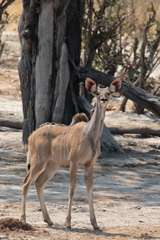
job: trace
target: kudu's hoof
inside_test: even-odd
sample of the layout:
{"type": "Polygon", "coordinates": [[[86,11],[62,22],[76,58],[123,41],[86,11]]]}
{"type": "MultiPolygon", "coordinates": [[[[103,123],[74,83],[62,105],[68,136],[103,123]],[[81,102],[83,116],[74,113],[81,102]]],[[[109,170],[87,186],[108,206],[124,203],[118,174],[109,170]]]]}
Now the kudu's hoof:
{"type": "Polygon", "coordinates": [[[52,226],[53,224],[54,223],[50,220],[45,220],[44,218],[44,222],[45,222],[49,225],[47,226],[52,226]]]}
{"type": "Polygon", "coordinates": [[[21,216],[20,219],[20,221],[26,223],[26,219],[25,218],[21,216]]]}
{"type": "Polygon", "coordinates": [[[67,226],[66,229],[67,231],[71,231],[71,226],[67,226]]]}
{"type": "Polygon", "coordinates": [[[94,230],[99,231],[100,231],[102,230],[98,227],[100,226],[94,226],[94,230]]]}

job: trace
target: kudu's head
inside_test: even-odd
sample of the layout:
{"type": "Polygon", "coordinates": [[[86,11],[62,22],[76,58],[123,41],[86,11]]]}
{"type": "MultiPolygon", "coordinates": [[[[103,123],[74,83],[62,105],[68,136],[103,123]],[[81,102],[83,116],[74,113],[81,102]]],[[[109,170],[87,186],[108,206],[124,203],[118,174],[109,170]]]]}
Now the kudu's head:
{"type": "Polygon", "coordinates": [[[120,90],[122,85],[122,81],[120,79],[116,79],[111,83],[110,87],[100,88],[102,87],[97,86],[95,82],[91,79],[87,78],[85,81],[85,86],[88,91],[89,92],[95,97],[98,99],[96,100],[100,102],[102,107],[106,107],[107,104],[110,98],[114,93],[119,91],[120,90]]]}

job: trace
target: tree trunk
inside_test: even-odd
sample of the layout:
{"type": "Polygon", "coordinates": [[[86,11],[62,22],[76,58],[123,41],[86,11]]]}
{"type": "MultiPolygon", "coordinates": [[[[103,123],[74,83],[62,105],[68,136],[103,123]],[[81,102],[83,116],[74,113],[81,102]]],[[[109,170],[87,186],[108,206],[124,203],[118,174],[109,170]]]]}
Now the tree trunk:
{"type": "Polygon", "coordinates": [[[52,83],[54,79],[52,71],[53,62],[52,53],[54,56],[53,48],[54,36],[53,32],[54,20],[53,1],[41,1],[41,10],[39,15],[38,28],[38,54],[36,59],[35,74],[36,83],[35,84],[35,127],[37,128],[43,123],[49,120],[51,115],[51,110],[52,96],[52,83]]]}
{"type": "Polygon", "coordinates": [[[70,0],[64,0],[46,1],[42,0],[38,2],[34,0],[29,1],[23,0],[23,11],[19,23],[19,28],[18,28],[22,51],[21,59],[18,67],[21,85],[24,121],[23,124],[23,141],[26,145],[29,136],[35,128],[38,128],[42,123],[52,121],[68,124],[71,122],[72,116],[79,110],[75,100],[75,93],[78,93],[77,83],[79,80],[74,70],[72,65],[68,63],[68,54],[77,66],[80,62],[81,40],[81,31],[84,9],[84,0],[70,0]]]}
{"type": "Polygon", "coordinates": [[[68,52],[67,47],[65,43],[63,43],[61,49],[61,55],[60,59],[58,72],[57,74],[57,78],[58,90],[57,88],[58,94],[54,110],[53,112],[52,121],[58,123],[62,123],[63,115],[65,107],[65,101],[66,93],[69,83],[70,76],[68,62],[68,52]],[[65,78],[65,82],[64,80],[65,78]]]}
{"type": "MultiPolygon", "coordinates": [[[[66,39],[65,41],[67,45],[69,58],[73,61],[76,66],[79,66],[80,62],[81,44],[81,39],[82,23],[84,14],[85,6],[85,0],[71,0],[68,6],[66,14],[67,15],[66,28],[66,39]]],[[[64,111],[62,123],[66,124],[70,124],[73,115],[79,111],[78,106],[76,102],[76,97],[79,93],[79,86],[77,85],[79,82],[79,78],[71,63],[69,64],[70,76],[70,81],[66,94],[66,98],[64,111]]]]}
{"type": "Polygon", "coordinates": [[[22,99],[23,113],[24,118],[23,125],[23,141],[26,145],[28,138],[28,137],[35,128],[35,114],[34,110],[35,98],[35,63],[37,52],[38,41],[37,34],[37,29],[38,15],[36,11],[36,8],[34,0],[29,1],[27,0],[23,0],[23,11],[20,18],[18,29],[22,52],[21,55],[21,59],[19,63],[18,68],[21,86],[22,99]]]}

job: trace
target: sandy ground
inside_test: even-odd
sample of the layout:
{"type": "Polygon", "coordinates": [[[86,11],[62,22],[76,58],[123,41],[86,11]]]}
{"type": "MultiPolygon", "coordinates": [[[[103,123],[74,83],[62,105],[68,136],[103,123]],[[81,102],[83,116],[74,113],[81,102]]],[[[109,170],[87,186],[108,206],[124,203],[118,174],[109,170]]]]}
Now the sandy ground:
{"type": "MultiPolygon", "coordinates": [[[[34,185],[30,188],[27,199],[27,222],[35,229],[26,231],[16,225],[11,229],[4,227],[5,223],[16,221],[20,215],[20,209],[22,181],[26,174],[26,154],[22,145],[22,132],[7,128],[0,127],[0,239],[12,239],[16,240],[23,239],[44,239],[48,240],[59,239],[120,239],[124,239],[128,240],[135,239],[160,239],[160,138],[151,136],[146,138],[140,135],[114,135],[115,138],[125,151],[125,154],[109,153],[105,156],[99,158],[95,166],[94,183],[94,204],[97,221],[101,231],[94,231],[89,221],[89,213],[85,185],[83,175],[83,169],[78,169],[77,186],[72,211],[72,231],[66,231],[64,224],[67,210],[69,183],[69,170],[61,169],[47,185],[45,189],[45,198],[50,215],[54,224],[53,227],[48,227],[43,221],[42,214],[39,208],[39,204],[34,185]]],[[[15,59],[12,55],[4,56],[0,64],[0,117],[4,116],[23,119],[17,69],[17,63],[19,56],[16,49],[15,59]]],[[[160,120],[148,112],[144,116],[139,116],[130,111],[123,113],[116,111],[107,111],[105,121],[107,126],[119,125],[142,126],[152,126],[153,124],[160,129],[160,120]]],[[[13,43],[17,41],[17,37],[9,34],[9,38],[13,43]]],[[[112,104],[116,105],[116,101],[112,104]]]]}

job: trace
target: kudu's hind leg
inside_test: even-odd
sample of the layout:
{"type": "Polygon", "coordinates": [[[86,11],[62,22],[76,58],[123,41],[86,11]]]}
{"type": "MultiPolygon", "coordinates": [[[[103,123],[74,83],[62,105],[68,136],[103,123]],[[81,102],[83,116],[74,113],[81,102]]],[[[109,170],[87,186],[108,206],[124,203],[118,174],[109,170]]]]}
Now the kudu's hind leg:
{"type": "Polygon", "coordinates": [[[23,180],[22,195],[21,209],[21,213],[20,220],[26,222],[26,212],[25,214],[26,210],[26,198],[28,190],[31,184],[30,171],[26,176],[24,180],[23,180]]]}
{"type": "Polygon", "coordinates": [[[23,181],[22,194],[21,212],[20,220],[22,221],[26,221],[26,198],[29,188],[31,184],[34,180],[38,173],[42,168],[41,166],[36,165],[32,167],[27,174],[23,181]]]}
{"type": "Polygon", "coordinates": [[[89,205],[90,213],[90,219],[91,223],[96,231],[97,230],[99,229],[99,228],[97,224],[97,223],[94,211],[93,202],[93,174],[94,168],[93,170],[93,165],[89,166],[84,166],[84,172],[85,180],[88,196],[89,205]]]}
{"type": "Polygon", "coordinates": [[[40,174],[35,181],[35,185],[36,187],[37,193],[39,200],[43,216],[45,222],[48,223],[49,227],[51,225],[53,225],[53,223],[50,218],[48,213],[44,199],[43,188],[44,190],[45,185],[54,175],[58,170],[60,168],[54,162],[50,161],[48,161],[43,169],[40,174]]]}

